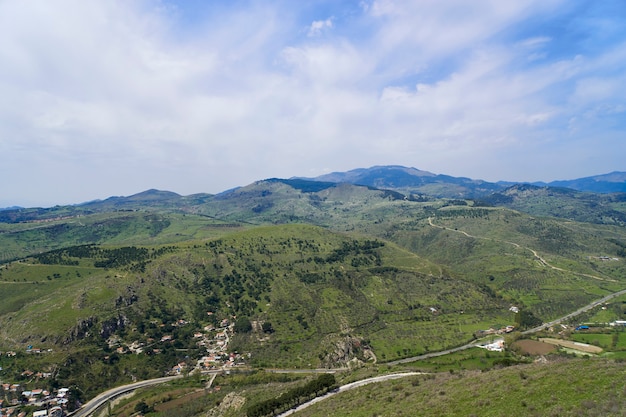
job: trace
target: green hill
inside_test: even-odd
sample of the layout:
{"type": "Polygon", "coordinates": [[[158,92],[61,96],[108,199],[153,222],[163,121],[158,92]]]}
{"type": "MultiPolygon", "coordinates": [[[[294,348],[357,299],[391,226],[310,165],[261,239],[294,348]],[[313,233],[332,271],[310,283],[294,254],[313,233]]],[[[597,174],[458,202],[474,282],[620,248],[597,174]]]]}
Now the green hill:
{"type": "MultiPolygon", "coordinates": [[[[0,351],[16,350],[15,359],[0,355],[1,378],[27,382],[21,373],[31,368],[53,373],[50,387],[76,383],[88,398],[106,387],[165,374],[179,363],[194,363],[207,353],[207,344],[229,343],[226,355],[250,368],[373,367],[399,359],[464,345],[484,330],[512,325],[521,328],[560,317],[608,294],[624,289],[626,234],[617,214],[600,210],[596,215],[588,194],[526,186],[513,187],[487,204],[461,199],[441,199],[343,183],[270,179],[215,195],[182,196],[153,190],[130,197],[118,197],[77,206],[3,211],[0,226],[0,351]],[[31,346],[46,353],[33,356],[31,346]],[[578,216],[567,215],[570,204],[578,216]],[[509,310],[513,305],[521,311],[516,314],[509,310]]],[[[615,194],[597,203],[619,214],[622,203],[615,194]]],[[[623,319],[616,307],[606,314],[606,321],[623,319]]]]}
{"type": "Polygon", "coordinates": [[[511,186],[503,191],[494,193],[488,196],[482,197],[481,201],[490,205],[506,207],[533,215],[555,217],[600,224],[626,225],[626,193],[602,194],[577,191],[566,188],[542,187],[525,184],[511,186]]]}

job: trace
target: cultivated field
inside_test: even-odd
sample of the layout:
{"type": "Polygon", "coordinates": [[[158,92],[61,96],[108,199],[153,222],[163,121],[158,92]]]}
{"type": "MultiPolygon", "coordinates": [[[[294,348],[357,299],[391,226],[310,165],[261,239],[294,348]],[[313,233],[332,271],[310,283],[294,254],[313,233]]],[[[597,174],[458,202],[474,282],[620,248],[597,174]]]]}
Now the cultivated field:
{"type": "Polygon", "coordinates": [[[602,353],[603,349],[599,347],[583,343],[565,340],[549,338],[541,338],[540,341],[551,344],[588,353],[597,354],[602,353]]]}
{"type": "Polygon", "coordinates": [[[538,355],[544,355],[552,352],[556,350],[556,348],[554,344],[538,341],[526,339],[522,339],[524,340],[519,340],[513,343],[513,346],[519,348],[523,354],[538,355]]]}

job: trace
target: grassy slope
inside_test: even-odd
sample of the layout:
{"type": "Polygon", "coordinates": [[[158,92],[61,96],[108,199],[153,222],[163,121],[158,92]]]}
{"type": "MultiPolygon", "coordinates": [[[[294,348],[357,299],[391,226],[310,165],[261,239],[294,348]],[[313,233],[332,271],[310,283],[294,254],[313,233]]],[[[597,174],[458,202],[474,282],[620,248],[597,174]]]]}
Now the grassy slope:
{"type": "Polygon", "coordinates": [[[141,211],[113,212],[90,214],[40,222],[10,223],[0,223],[0,263],[30,255],[69,246],[91,243],[98,243],[118,245],[155,245],[179,242],[203,238],[216,237],[231,232],[236,225],[197,215],[174,213],[141,211]]]}
{"type": "Polygon", "coordinates": [[[500,193],[496,193],[484,199],[491,204],[501,206],[538,216],[548,216],[574,220],[584,222],[624,226],[626,222],[626,213],[624,204],[626,200],[626,194],[622,193],[608,194],[597,194],[586,192],[581,192],[566,188],[540,187],[529,185],[516,185],[500,193]]]}
{"type": "Polygon", "coordinates": [[[204,243],[177,245],[146,265],[144,271],[93,269],[93,261],[83,259],[78,266],[14,263],[2,271],[5,288],[31,288],[26,295],[16,293],[15,302],[4,307],[2,334],[5,340],[32,344],[41,340],[56,341],[80,320],[96,317],[99,323],[122,314],[133,320],[146,323],[163,315],[177,314],[201,326],[206,319],[206,310],[210,310],[221,316],[243,315],[255,320],[271,322],[275,330],[262,345],[257,340],[268,336],[256,333],[238,341],[242,349],[255,351],[258,363],[272,366],[322,364],[338,343],[350,336],[369,342],[381,359],[391,359],[457,344],[469,340],[473,331],[510,320],[506,305],[479,286],[440,275],[440,269],[425,260],[389,244],[367,248],[369,240],[358,240],[311,226],[292,225],[256,228],[204,243]],[[137,298],[129,306],[126,302],[132,295],[137,298]],[[431,312],[430,307],[437,308],[437,315],[431,312]]]}
{"type": "Polygon", "coordinates": [[[508,416],[515,415],[538,416],[622,416],[626,401],[626,394],[621,382],[626,374],[626,364],[600,359],[586,360],[580,359],[561,361],[545,364],[532,364],[485,372],[440,373],[429,377],[417,377],[371,385],[341,394],[299,412],[297,416],[405,416],[418,414],[422,416],[508,416]]]}
{"type": "Polygon", "coordinates": [[[426,220],[411,223],[395,232],[391,238],[410,250],[447,267],[451,275],[487,285],[504,296],[531,309],[544,320],[558,316],[605,294],[623,288],[626,269],[623,261],[600,261],[597,257],[608,255],[614,257],[621,248],[610,240],[624,237],[624,231],[620,227],[597,226],[547,218],[535,218],[516,212],[504,209],[495,209],[448,207],[434,212],[430,223],[426,220]],[[534,252],[546,262],[541,261],[534,252]]]}

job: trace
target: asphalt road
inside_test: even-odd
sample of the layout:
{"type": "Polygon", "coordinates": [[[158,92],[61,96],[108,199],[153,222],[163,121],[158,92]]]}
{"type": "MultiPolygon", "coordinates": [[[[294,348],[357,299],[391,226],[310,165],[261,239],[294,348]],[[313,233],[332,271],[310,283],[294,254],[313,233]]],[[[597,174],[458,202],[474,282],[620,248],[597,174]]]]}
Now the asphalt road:
{"type": "Polygon", "coordinates": [[[137,389],[170,381],[181,377],[183,376],[168,376],[170,377],[165,377],[142,381],[114,388],[100,394],[81,407],[79,410],[70,415],[73,417],[86,417],[92,414],[101,406],[111,399],[120,395],[137,389]]]}
{"type": "MultiPolygon", "coordinates": [[[[170,381],[182,376],[169,376],[150,380],[142,381],[112,389],[102,393],[97,396],[71,415],[73,417],[88,417],[101,406],[111,399],[119,395],[144,387],[158,384],[170,381]]],[[[376,377],[354,382],[343,386],[338,389],[323,396],[314,399],[294,409],[280,415],[281,416],[286,416],[310,405],[327,398],[337,393],[371,383],[393,379],[422,374],[418,372],[408,372],[410,373],[393,374],[376,377]]],[[[613,298],[626,294],[626,289],[612,294],[608,295],[558,319],[543,324],[534,328],[525,331],[521,334],[528,334],[540,331],[562,322],[585,312],[604,303],[613,298]]],[[[471,348],[476,346],[478,342],[474,341],[462,346],[437,352],[433,352],[413,357],[398,360],[386,363],[388,365],[395,365],[413,362],[421,360],[444,355],[471,348]]],[[[272,371],[277,373],[322,372],[328,372],[328,370],[290,370],[283,369],[272,371]]]]}
{"type": "Polygon", "coordinates": [[[312,405],[316,403],[324,400],[336,394],[369,384],[384,381],[418,375],[422,375],[425,373],[419,372],[407,372],[403,373],[392,374],[369,378],[351,383],[341,386],[337,389],[327,393],[325,395],[317,397],[293,409],[291,409],[281,414],[278,414],[277,417],[281,417],[288,416],[312,405]]]}
{"type": "Polygon", "coordinates": [[[534,328],[522,332],[522,334],[528,334],[540,331],[546,329],[562,322],[585,312],[604,303],[613,298],[617,297],[621,295],[626,294],[626,289],[608,295],[585,306],[567,315],[560,318],[543,324],[534,328]]]}

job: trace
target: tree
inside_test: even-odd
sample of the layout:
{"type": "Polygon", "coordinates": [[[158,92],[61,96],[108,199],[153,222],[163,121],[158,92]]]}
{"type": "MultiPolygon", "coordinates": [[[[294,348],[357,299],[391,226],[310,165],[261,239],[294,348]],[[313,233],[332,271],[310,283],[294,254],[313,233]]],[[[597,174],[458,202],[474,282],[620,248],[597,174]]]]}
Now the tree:
{"type": "Polygon", "coordinates": [[[241,317],[236,320],[234,327],[234,331],[237,333],[248,333],[252,331],[252,325],[250,321],[247,317],[241,317]]]}
{"type": "Polygon", "coordinates": [[[264,322],[262,325],[262,329],[264,333],[274,333],[275,330],[270,322],[264,322]]]}
{"type": "Polygon", "coordinates": [[[154,411],[154,408],[150,406],[143,400],[142,401],[136,404],[134,410],[142,414],[146,414],[154,411]]]}

